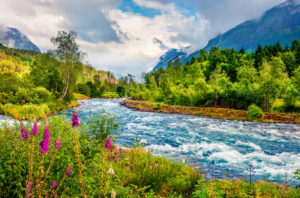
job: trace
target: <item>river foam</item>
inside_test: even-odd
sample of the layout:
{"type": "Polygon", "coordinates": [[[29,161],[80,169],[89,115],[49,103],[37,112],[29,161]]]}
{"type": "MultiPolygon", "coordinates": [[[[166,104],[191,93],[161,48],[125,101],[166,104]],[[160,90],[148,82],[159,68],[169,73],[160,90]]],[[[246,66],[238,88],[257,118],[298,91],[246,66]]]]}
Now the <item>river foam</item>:
{"type": "MultiPolygon", "coordinates": [[[[267,178],[271,181],[280,182],[284,182],[286,173],[291,184],[296,185],[297,181],[292,174],[297,168],[300,169],[300,125],[277,124],[246,122],[231,120],[223,120],[192,116],[188,115],[162,114],[146,112],[133,111],[125,107],[119,105],[120,99],[94,99],[92,100],[81,100],[82,106],[77,108],[80,119],[88,118],[89,114],[99,112],[104,109],[109,113],[115,115],[121,126],[120,130],[121,136],[116,143],[119,146],[131,146],[135,143],[135,138],[140,138],[144,146],[156,155],[162,155],[180,162],[183,158],[191,165],[199,167],[206,172],[208,176],[220,178],[224,178],[224,170],[231,177],[240,177],[248,175],[248,169],[250,164],[254,166],[255,170],[255,179],[263,179],[267,178]]],[[[67,112],[70,118],[72,110],[71,109],[67,112]]]]}

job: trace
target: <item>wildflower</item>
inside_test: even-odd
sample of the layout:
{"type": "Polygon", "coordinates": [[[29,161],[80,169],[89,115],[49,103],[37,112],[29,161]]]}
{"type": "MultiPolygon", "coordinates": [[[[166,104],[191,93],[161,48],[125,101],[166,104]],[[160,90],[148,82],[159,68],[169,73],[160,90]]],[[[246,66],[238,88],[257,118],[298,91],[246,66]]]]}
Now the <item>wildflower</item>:
{"type": "Polygon", "coordinates": [[[59,150],[61,143],[59,140],[56,140],[55,143],[55,148],[57,148],[59,150]]]}
{"type": "Polygon", "coordinates": [[[56,181],[55,180],[52,184],[52,188],[54,189],[57,185],[56,181]]]}
{"type": "Polygon", "coordinates": [[[182,164],[185,164],[185,159],[182,159],[182,164]]]}
{"type": "Polygon", "coordinates": [[[24,127],[22,123],[21,124],[21,138],[24,140],[28,139],[28,137],[27,132],[26,132],[24,127]]]}
{"type": "Polygon", "coordinates": [[[32,135],[36,136],[38,131],[38,128],[37,123],[35,120],[34,125],[31,131],[30,136],[32,135]]]}
{"type": "Polygon", "coordinates": [[[70,174],[71,168],[69,164],[66,175],[67,176],[71,175],[70,174]]]}
{"type": "Polygon", "coordinates": [[[75,112],[75,108],[73,108],[72,123],[72,128],[75,126],[79,126],[80,125],[79,122],[78,115],[76,111],[75,112]]]}
{"type": "Polygon", "coordinates": [[[111,145],[111,141],[109,136],[108,139],[106,141],[105,147],[109,150],[111,145]]]}
{"type": "Polygon", "coordinates": [[[114,171],[111,167],[107,172],[109,174],[114,175],[114,171]]]}
{"type": "Polygon", "coordinates": [[[28,189],[31,190],[32,186],[30,182],[28,185],[28,189]]]}
{"type": "Polygon", "coordinates": [[[48,152],[49,148],[50,138],[48,124],[46,124],[46,127],[44,133],[44,139],[40,142],[39,146],[41,147],[41,153],[42,155],[48,152]]]}
{"type": "Polygon", "coordinates": [[[111,197],[112,198],[116,198],[116,193],[112,188],[111,197]]]}

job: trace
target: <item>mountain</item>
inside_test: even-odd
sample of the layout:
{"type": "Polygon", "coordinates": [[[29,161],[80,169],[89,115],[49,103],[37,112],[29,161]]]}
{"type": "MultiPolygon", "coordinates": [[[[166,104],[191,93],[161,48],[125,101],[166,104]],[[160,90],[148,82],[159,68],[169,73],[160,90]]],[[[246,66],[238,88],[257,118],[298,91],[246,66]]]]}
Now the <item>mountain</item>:
{"type": "Polygon", "coordinates": [[[166,68],[168,64],[169,61],[172,60],[173,60],[178,56],[182,62],[187,58],[187,53],[183,51],[187,48],[183,48],[185,49],[171,49],[169,50],[163,55],[159,58],[159,62],[157,64],[154,68],[153,71],[154,71],[161,67],[166,68]]]}
{"type": "Polygon", "coordinates": [[[222,49],[229,48],[233,48],[237,50],[241,49],[242,47],[247,51],[252,51],[256,49],[259,43],[263,45],[269,44],[273,44],[279,41],[283,46],[287,44],[291,44],[294,39],[300,39],[300,0],[289,0],[268,10],[259,18],[252,20],[247,21],[237,26],[225,33],[219,35],[215,38],[209,41],[207,46],[204,49],[208,50],[214,46],[217,46],[222,49]]]}
{"type": "Polygon", "coordinates": [[[5,28],[0,28],[0,44],[1,44],[7,47],[19,49],[33,50],[34,51],[41,52],[39,48],[33,43],[29,40],[27,36],[21,33],[18,29],[9,27],[5,28]]]}

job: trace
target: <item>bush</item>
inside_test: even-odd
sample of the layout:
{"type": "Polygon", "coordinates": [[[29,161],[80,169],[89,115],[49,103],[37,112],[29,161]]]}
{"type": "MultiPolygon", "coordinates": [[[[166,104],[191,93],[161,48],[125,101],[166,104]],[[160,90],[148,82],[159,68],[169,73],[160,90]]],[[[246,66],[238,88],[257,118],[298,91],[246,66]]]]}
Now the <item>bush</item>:
{"type": "Polygon", "coordinates": [[[14,104],[24,104],[29,103],[33,100],[32,99],[30,95],[30,91],[28,89],[20,88],[19,89],[14,98],[14,104]]]}
{"type": "Polygon", "coordinates": [[[51,92],[49,92],[46,88],[42,87],[38,87],[34,90],[37,95],[39,99],[42,103],[47,102],[48,102],[52,99],[52,95],[51,92]]]}
{"type": "Polygon", "coordinates": [[[154,110],[160,110],[162,107],[160,103],[158,103],[154,108],[154,110]]]}
{"type": "Polygon", "coordinates": [[[263,117],[264,113],[263,112],[259,107],[254,104],[252,104],[252,105],[248,107],[248,113],[247,118],[250,120],[255,120],[259,118],[263,117]]]}
{"type": "Polygon", "coordinates": [[[116,91],[120,97],[124,97],[125,95],[125,90],[124,86],[118,86],[116,89],[116,91]]]}

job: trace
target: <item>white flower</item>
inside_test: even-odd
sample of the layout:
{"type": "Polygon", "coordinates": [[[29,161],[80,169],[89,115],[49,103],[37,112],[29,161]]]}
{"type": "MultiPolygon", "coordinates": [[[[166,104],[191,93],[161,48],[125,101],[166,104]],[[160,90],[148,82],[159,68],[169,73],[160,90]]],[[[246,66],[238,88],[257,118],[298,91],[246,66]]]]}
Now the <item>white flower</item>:
{"type": "Polygon", "coordinates": [[[113,189],[111,193],[111,198],[116,198],[116,193],[113,189]]]}
{"type": "Polygon", "coordinates": [[[110,174],[114,175],[114,171],[111,167],[107,172],[109,174],[110,174]]]}

